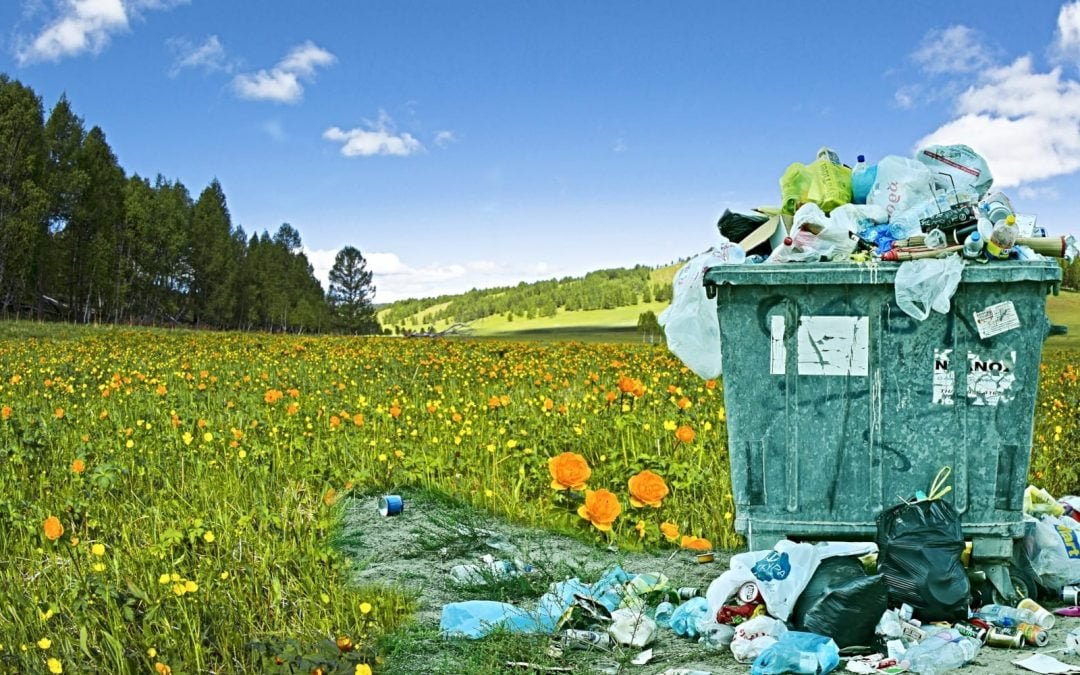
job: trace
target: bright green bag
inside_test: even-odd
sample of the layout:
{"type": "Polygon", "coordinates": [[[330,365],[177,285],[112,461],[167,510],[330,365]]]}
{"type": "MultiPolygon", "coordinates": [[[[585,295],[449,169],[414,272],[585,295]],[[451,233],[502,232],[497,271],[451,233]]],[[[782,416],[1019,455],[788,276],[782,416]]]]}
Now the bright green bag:
{"type": "Polygon", "coordinates": [[[780,180],[783,213],[792,214],[804,203],[811,202],[818,204],[826,214],[837,207],[850,202],[852,198],[851,179],[851,171],[846,167],[832,163],[826,159],[819,159],[808,165],[793,163],[786,170],[780,180]]]}

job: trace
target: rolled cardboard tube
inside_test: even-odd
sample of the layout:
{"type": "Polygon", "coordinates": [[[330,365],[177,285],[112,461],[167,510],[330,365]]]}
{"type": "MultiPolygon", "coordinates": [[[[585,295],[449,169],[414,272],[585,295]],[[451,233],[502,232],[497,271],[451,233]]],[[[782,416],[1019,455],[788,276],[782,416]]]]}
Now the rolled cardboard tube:
{"type": "Polygon", "coordinates": [[[1026,246],[1030,248],[1035,252],[1041,255],[1060,258],[1065,257],[1066,249],[1066,243],[1064,235],[1057,237],[1042,237],[1018,238],[1016,244],[1026,246]]]}

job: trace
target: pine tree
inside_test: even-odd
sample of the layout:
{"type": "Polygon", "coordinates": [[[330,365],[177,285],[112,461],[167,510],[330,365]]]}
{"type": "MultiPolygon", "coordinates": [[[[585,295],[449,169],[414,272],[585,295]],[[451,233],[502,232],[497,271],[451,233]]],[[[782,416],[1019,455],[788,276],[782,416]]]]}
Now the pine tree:
{"type": "Polygon", "coordinates": [[[329,274],[329,301],[340,329],[355,334],[365,334],[378,333],[380,330],[373,302],[375,290],[372,272],[367,269],[367,263],[360,251],[353,246],[346,246],[337,252],[334,264],[329,274]]]}

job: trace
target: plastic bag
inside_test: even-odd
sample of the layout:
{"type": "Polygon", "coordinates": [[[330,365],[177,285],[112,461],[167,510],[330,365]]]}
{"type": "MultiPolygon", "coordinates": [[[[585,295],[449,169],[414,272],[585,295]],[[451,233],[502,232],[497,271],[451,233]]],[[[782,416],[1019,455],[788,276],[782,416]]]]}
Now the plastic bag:
{"type": "Polygon", "coordinates": [[[741,663],[751,663],[767,648],[775,644],[788,630],[784,623],[770,617],[762,616],[748,621],[737,626],[730,646],[734,658],[741,663]]]}
{"type": "MultiPolygon", "coordinates": [[[[879,161],[876,181],[867,198],[867,204],[885,206],[890,222],[894,222],[909,210],[923,208],[934,201],[931,172],[926,166],[915,160],[890,155],[879,161]]],[[[918,219],[915,217],[914,226],[918,228],[918,219]]]]}
{"type": "Polygon", "coordinates": [[[704,379],[713,379],[719,376],[722,370],[721,344],[716,302],[707,297],[703,282],[705,271],[710,267],[742,261],[745,255],[737,245],[727,242],[694,257],[677,273],[673,283],[673,303],[659,315],[658,322],[664,329],[669,350],[675,354],[696,374],[704,379]]]}
{"type": "Polygon", "coordinates": [[[657,631],[657,623],[645,614],[644,609],[622,608],[612,613],[612,623],[608,628],[608,632],[616,642],[621,645],[642,648],[652,642],[657,631]]]}
{"type": "Polygon", "coordinates": [[[787,168],[780,180],[783,213],[792,214],[804,203],[814,203],[820,206],[824,212],[828,213],[842,204],[850,203],[852,198],[851,181],[851,170],[841,165],[835,164],[827,159],[818,159],[810,164],[794,163],[787,168]]]}
{"type": "Polygon", "coordinates": [[[839,665],[840,659],[838,646],[831,638],[806,632],[790,631],[780,637],[777,642],[760,653],[753,663],[751,669],[751,675],[781,675],[788,673],[815,675],[829,673],[839,665]]]}
{"type": "Polygon", "coordinates": [[[1050,515],[1045,515],[1036,523],[1034,549],[1031,557],[1032,569],[1039,575],[1044,585],[1058,590],[1062,587],[1080,581],[1080,523],[1070,518],[1060,518],[1050,515]]]}
{"type": "Polygon", "coordinates": [[[971,190],[971,196],[966,197],[966,201],[977,201],[987,194],[994,181],[986,160],[967,145],[931,145],[915,153],[915,159],[927,166],[939,184],[962,195],[967,190],[971,190]],[[937,180],[938,174],[947,174],[952,180],[937,180]]]}
{"type": "Polygon", "coordinates": [[[940,499],[897,504],[877,517],[878,570],[886,579],[890,605],[896,606],[905,603],[912,606],[917,617],[924,621],[953,621],[967,618],[967,608],[970,598],[970,583],[961,559],[965,546],[960,518],[951,504],[940,499]]]}
{"type": "Polygon", "coordinates": [[[709,615],[708,604],[704,597],[695,597],[678,606],[674,611],[669,622],[670,628],[679,636],[694,638],[702,634],[699,624],[703,623],[715,623],[709,615]]]}
{"type": "Polygon", "coordinates": [[[1065,506],[1057,501],[1054,497],[1044,490],[1030,484],[1025,490],[1023,501],[1023,513],[1031,516],[1038,517],[1045,515],[1049,515],[1059,517],[1065,513],[1065,506]]]}
{"type": "MultiPolygon", "coordinates": [[[[757,584],[770,615],[786,622],[798,598],[813,575],[819,563],[819,553],[813,544],[781,540],[772,550],[742,553],[731,558],[731,570],[743,569],[749,572],[749,580],[757,584]]],[[[707,597],[712,611],[714,598],[711,585],[707,597]]]]}
{"type": "Polygon", "coordinates": [[[942,259],[923,259],[908,261],[901,264],[895,279],[895,296],[897,305],[907,314],[921,321],[926,319],[932,310],[945,314],[949,312],[951,304],[951,298],[955,292],[962,276],[964,261],[960,256],[954,254],[942,259]]]}
{"type": "Polygon", "coordinates": [[[839,647],[873,644],[875,627],[887,608],[888,590],[882,575],[868,576],[857,557],[835,557],[821,562],[795,606],[793,613],[793,625],[798,630],[831,637],[839,647]]]}
{"type": "Polygon", "coordinates": [[[844,205],[834,210],[831,216],[826,215],[817,204],[809,203],[799,208],[794,217],[794,227],[798,230],[808,231],[816,236],[815,242],[822,248],[833,246],[832,251],[825,256],[828,260],[835,261],[847,260],[856,247],[856,240],[852,237],[857,228],[857,221],[852,212],[843,209],[855,209],[854,205],[844,205]]]}

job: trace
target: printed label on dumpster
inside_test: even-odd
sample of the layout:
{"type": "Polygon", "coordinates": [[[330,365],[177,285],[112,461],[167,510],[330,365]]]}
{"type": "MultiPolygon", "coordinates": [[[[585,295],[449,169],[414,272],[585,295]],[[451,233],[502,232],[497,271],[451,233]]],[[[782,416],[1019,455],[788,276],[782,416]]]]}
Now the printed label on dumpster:
{"type": "Polygon", "coordinates": [[[868,372],[869,348],[869,318],[846,316],[805,316],[800,318],[798,333],[798,375],[839,376],[866,376],[868,372]]]}
{"type": "Polygon", "coordinates": [[[1020,327],[1020,322],[1012,301],[1006,301],[988,307],[983,310],[974,313],[974,318],[980,338],[985,339],[1020,327]]]}
{"type": "Polygon", "coordinates": [[[933,385],[933,395],[932,404],[954,406],[955,372],[949,370],[950,357],[953,350],[949,349],[940,350],[936,349],[934,356],[933,385]]]}
{"type": "Polygon", "coordinates": [[[967,381],[967,395],[969,404],[979,406],[994,406],[1011,401],[1015,396],[1014,386],[1016,382],[1015,370],[1016,352],[1013,351],[1009,358],[1000,360],[980,358],[977,354],[968,352],[969,369],[967,381]]]}
{"type": "Polygon", "coordinates": [[[783,375],[786,371],[786,362],[787,354],[784,342],[785,324],[785,316],[781,315],[773,315],[771,321],[770,373],[776,375],[783,375]]]}
{"type": "MultiPolygon", "coordinates": [[[[1012,401],[1015,396],[1014,386],[1016,382],[1015,369],[1016,353],[1012,351],[1007,359],[987,359],[969,351],[967,355],[968,363],[966,394],[969,404],[977,406],[995,406],[1012,401]]],[[[956,371],[951,369],[952,349],[938,349],[934,355],[933,386],[932,404],[950,406],[955,404],[955,393],[956,371]]]]}

